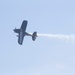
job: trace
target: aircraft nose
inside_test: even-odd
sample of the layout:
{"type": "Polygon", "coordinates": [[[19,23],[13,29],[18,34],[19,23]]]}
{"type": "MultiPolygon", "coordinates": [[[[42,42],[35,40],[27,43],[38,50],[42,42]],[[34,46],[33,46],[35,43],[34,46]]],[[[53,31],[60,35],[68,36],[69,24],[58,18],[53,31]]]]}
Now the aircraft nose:
{"type": "Polygon", "coordinates": [[[15,31],[15,29],[12,30],[15,31]]]}
{"type": "Polygon", "coordinates": [[[15,32],[15,29],[12,30],[15,32]]]}

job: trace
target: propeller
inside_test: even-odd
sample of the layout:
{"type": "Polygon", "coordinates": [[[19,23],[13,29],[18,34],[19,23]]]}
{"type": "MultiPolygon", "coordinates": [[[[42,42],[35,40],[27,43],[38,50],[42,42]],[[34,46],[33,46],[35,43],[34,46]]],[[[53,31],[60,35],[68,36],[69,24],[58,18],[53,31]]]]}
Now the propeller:
{"type": "Polygon", "coordinates": [[[13,29],[14,32],[16,30],[16,26],[15,29],[13,29]]]}

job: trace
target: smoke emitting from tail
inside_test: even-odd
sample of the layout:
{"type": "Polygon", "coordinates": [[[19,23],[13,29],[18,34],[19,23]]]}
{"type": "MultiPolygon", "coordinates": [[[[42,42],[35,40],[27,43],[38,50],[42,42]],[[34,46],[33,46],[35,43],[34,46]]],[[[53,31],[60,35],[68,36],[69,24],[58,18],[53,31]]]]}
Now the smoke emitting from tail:
{"type": "Polygon", "coordinates": [[[47,37],[51,39],[55,39],[64,40],[72,42],[75,42],[75,35],[67,35],[55,34],[37,34],[38,38],[39,36],[43,37],[47,37]]]}

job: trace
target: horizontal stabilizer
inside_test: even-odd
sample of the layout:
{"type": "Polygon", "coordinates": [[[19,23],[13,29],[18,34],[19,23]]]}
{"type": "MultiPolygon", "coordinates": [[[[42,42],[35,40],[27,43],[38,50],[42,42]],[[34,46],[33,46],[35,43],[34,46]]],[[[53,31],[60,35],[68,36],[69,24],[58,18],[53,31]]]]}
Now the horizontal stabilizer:
{"type": "Polygon", "coordinates": [[[32,36],[32,40],[35,41],[37,36],[37,32],[34,32],[32,36]]]}

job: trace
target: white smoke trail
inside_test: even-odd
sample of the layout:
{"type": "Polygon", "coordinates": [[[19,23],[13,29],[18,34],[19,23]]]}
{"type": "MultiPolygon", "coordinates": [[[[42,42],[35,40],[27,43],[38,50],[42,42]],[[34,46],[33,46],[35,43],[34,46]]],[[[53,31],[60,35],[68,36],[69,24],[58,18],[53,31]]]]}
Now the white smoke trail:
{"type": "Polygon", "coordinates": [[[51,39],[57,39],[64,40],[72,42],[75,42],[75,35],[67,35],[55,34],[37,34],[38,38],[39,36],[43,37],[47,37],[51,39]]]}

